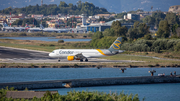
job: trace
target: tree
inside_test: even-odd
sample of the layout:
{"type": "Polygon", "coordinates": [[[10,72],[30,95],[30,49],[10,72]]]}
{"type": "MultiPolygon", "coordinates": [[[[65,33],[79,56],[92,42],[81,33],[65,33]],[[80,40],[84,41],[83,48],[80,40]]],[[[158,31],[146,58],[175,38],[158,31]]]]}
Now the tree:
{"type": "Polygon", "coordinates": [[[94,33],[94,36],[93,34],[92,39],[101,39],[103,36],[102,32],[96,31],[98,32],[94,33]]]}
{"type": "Polygon", "coordinates": [[[115,16],[115,18],[119,18],[123,19],[125,14],[126,16],[127,14],[125,11],[124,13],[120,13],[115,16]]]}
{"type": "Polygon", "coordinates": [[[103,31],[103,36],[114,36],[114,31],[111,27],[110,29],[108,28],[103,31]]]}
{"type": "Polygon", "coordinates": [[[170,25],[177,24],[175,23],[179,24],[179,20],[178,15],[177,17],[175,13],[167,13],[165,19],[168,23],[170,25]]]}
{"type": "Polygon", "coordinates": [[[155,23],[155,18],[150,16],[146,16],[143,20],[143,22],[150,25],[154,25],[155,23]]]}
{"type": "Polygon", "coordinates": [[[61,8],[62,7],[68,7],[68,6],[64,1],[60,1],[59,7],[61,8]]]}
{"type": "Polygon", "coordinates": [[[177,35],[177,32],[176,31],[179,26],[177,23],[173,25],[171,30],[172,30],[173,35],[177,35]]]}
{"type": "Polygon", "coordinates": [[[21,26],[23,22],[24,21],[20,19],[15,21],[11,24],[14,25],[21,26]]]}
{"type": "Polygon", "coordinates": [[[130,28],[128,31],[129,38],[133,40],[138,38],[138,31],[135,27],[135,30],[134,28],[130,28]]]}
{"type": "Polygon", "coordinates": [[[117,19],[117,21],[113,21],[112,25],[111,26],[111,27],[114,31],[115,36],[120,36],[120,32],[121,24],[117,19]]]}
{"type": "Polygon", "coordinates": [[[159,28],[157,32],[157,36],[160,37],[166,38],[169,37],[170,33],[170,31],[168,23],[166,20],[162,20],[161,22],[160,20],[159,28]]]}
{"type": "Polygon", "coordinates": [[[138,29],[138,37],[145,37],[143,36],[150,33],[149,30],[149,26],[148,26],[144,23],[140,23],[138,29]]]}

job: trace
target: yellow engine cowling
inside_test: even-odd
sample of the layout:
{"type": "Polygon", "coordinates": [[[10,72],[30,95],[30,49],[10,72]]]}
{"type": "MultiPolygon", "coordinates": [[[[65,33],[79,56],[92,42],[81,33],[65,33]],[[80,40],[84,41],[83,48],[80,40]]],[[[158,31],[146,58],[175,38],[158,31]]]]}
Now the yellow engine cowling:
{"type": "Polygon", "coordinates": [[[74,56],[69,56],[68,55],[67,60],[70,61],[74,60],[74,56]]]}

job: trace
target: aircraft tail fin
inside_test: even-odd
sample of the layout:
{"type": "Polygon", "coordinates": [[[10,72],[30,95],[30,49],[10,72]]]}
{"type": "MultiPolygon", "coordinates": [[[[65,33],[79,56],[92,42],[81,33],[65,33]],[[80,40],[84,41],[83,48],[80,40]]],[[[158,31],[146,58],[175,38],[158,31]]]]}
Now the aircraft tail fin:
{"type": "Polygon", "coordinates": [[[41,24],[40,23],[40,28],[43,29],[44,29],[43,25],[41,24]]]}
{"type": "Polygon", "coordinates": [[[3,23],[3,27],[10,27],[6,24],[8,23],[3,23]]]}
{"type": "Polygon", "coordinates": [[[29,29],[31,27],[26,23],[25,29],[29,29]]]}
{"type": "Polygon", "coordinates": [[[117,51],[118,53],[121,47],[122,41],[122,37],[118,37],[110,47],[111,48],[107,49],[113,53],[115,52],[116,53],[117,51]]]}

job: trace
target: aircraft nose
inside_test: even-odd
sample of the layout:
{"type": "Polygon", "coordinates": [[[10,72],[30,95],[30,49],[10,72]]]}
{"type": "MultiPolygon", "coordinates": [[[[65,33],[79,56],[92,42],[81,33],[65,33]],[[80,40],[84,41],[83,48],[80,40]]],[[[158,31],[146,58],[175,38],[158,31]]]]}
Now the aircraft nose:
{"type": "Polygon", "coordinates": [[[52,55],[52,53],[49,53],[50,58],[52,55]]]}

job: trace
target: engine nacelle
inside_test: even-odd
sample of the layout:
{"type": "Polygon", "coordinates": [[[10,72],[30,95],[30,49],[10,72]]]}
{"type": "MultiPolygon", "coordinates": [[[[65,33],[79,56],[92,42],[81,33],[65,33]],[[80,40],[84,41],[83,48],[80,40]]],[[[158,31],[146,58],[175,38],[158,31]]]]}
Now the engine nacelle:
{"type": "Polygon", "coordinates": [[[71,61],[75,59],[75,56],[68,56],[67,59],[69,61],[71,61]]]}

